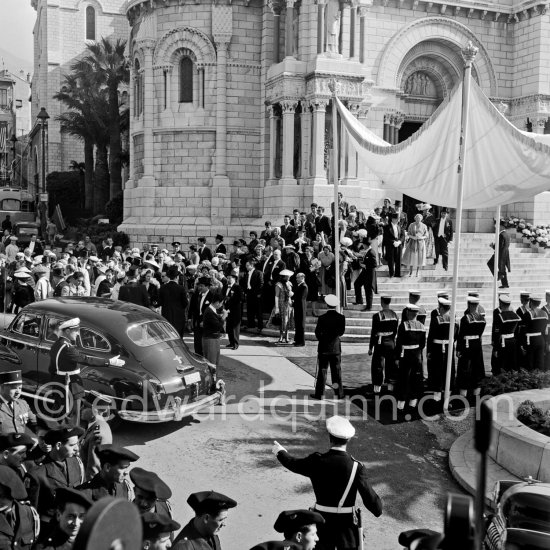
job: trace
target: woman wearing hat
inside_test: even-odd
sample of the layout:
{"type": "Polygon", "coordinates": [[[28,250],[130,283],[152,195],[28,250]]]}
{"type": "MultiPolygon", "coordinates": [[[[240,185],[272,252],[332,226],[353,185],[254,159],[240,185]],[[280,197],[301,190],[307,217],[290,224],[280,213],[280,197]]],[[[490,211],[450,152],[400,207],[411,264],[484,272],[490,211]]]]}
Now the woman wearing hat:
{"type": "Polygon", "coordinates": [[[146,269],[142,274],[140,280],[141,284],[145,287],[149,296],[150,301],[150,305],[152,309],[157,308],[159,304],[159,288],[160,286],[157,280],[153,277],[153,273],[152,269],[146,269]]]}
{"type": "Polygon", "coordinates": [[[317,317],[318,315],[317,308],[317,304],[319,300],[319,272],[321,265],[318,259],[314,257],[313,248],[309,246],[305,250],[305,254],[302,258],[300,269],[305,275],[305,282],[308,288],[307,301],[311,303],[312,309],[312,316],[317,317]]]}
{"type": "Polygon", "coordinates": [[[428,228],[422,221],[423,218],[421,214],[416,214],[414,218],[415,221],[409,225],[408,232],[408,239],[402,258],[402,264],[410,267],[409,276],[412,276],[413,268],[416,267],[416,276],[418,277],[419,268],[426,265],[426,241],[428,237],[428,228]]]}
{"type": "Polygon", "coordinates": [[[275,304],[272,316],[275,315],[280,315],[281,323],[279,328],[280,332],[278,343],[289,343],[288,338],[288,333],[292,311],[292,295],[293,297],[292,285],[290,282],[290,278],[293,274],[291,270],[284,269],[279,273],[279,277],[275,287],[275,304]]]}
{"type": "Polygon", "coordinates": [[[434,216],[431,211],[432,205],[427,203],[423,203],[421,209],[423,216],[423,222],[426,226],[428,230],[428,236],[426,240],[426,258],[435,258],[435,248],[433,232],[433,228],[436,220],[434,216]]]}
{"type": "Polygon", "coordinates": [[[330,245],[325,244],[319,253],[318,258],[321,263],[320,275],[321,281],[321,296],[332,294],[334,292],[335,284],[334,264],[335,258],[330,245]]]}

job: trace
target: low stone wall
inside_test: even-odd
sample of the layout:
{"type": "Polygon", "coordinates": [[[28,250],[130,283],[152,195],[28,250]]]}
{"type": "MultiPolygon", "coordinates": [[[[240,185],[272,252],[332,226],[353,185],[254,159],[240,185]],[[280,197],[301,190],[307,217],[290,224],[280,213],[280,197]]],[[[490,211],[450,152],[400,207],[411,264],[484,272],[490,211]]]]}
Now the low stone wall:
{"type": "Polygon", "coordinates": [[[544,482],[550,482],[550,438],[531,429],[519,421],[516,415],[518,406],[524,401],[529,400],[544,409],[550,408],[550,389],[520,391],[492,398],[488,401],[492,406],[494,413],[492,429],[492,440],[488,455],[501,466],[521,478],[530,476],[544,482]]]}

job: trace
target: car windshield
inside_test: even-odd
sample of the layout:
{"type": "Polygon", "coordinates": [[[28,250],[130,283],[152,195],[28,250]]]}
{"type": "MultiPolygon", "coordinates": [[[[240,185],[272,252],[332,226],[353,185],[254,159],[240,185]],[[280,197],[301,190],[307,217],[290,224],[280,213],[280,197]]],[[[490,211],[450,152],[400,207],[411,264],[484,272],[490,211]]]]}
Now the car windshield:
{"type": "Polygon", "coordinates": [[[33,226],[18,226],[17,230],[19,235],[32,235],[37,233],[37,228],[33,226]]]}
{"type": "Polygon", "coordinates": [[[130,340],[137,345],[141,347],[148,347],[163,342],[171,340],[179,339],[180,337],[176,330],[167,322],[159,321],[151,321],[143,323],[135,324],[128,327],[127,334],[130,340]]]}

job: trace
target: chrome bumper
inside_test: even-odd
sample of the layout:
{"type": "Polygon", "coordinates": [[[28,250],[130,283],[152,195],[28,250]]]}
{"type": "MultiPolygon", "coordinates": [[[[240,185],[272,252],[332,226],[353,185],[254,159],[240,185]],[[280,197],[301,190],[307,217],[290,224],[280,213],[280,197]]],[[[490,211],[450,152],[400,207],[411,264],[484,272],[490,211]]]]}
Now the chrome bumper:
{"type": "Polygon", "coordinates": [[[145,423],[157,423],[173,421],[181,421],[183,418],[188,417],[206,408],[215,405],[221,405],[225,404],[225,384],[221,379],[216,384],[217,390],[216,392],[201,399],[190,403],[186,403],[165,409],[149,411],[136,411],[122,410],[117,413],[121,419],[132,422],[145,423]]]}

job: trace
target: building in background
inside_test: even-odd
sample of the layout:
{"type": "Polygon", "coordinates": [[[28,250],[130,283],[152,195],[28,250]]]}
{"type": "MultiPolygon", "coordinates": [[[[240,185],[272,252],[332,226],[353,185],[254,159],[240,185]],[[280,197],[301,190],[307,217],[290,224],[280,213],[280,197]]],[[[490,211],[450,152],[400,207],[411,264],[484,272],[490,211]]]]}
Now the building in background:
{"type": "MultiPolygon", "coordinates": [[[[411,0],[236,0],[230,1],[128,0],[125,10],[131,27],[130,52],[132,66],[130,150],[131,172],[125,191],[125,215],[122,227],[136,243],[157,240],[157,235],[192,241],[199,235],[227,234],[237,237],[251,227],[261,227],[260,217],[278,221],[295,207],[306,208],[312,200],[329,207],[333,196],[329,154],[332,132],[330,78],[340,81],[340,97],[360,122],[393,144],[404,140],[420,128],[463,77],[461,50],[470,41],[480,49],[473,66],[473,77],[494,103],[505,103],[509,120],[524,131],[550,132],[549,116],[550,92],[550,19],[545,2],[530,2],[528,6],[492,1],[482,3],[411,0]]],[[[362,209],[373,208],[386,194],[379,181],[362,166],[349,142],[340,141],[338,175],[346,200],[362,209]]],[[[550,194],[546,193],[507,209],[537,223],[550,220],[550,194]]],[[[493,212],[482,210],[465,212],[465,231],[492,231],[493,212]]],[[[417,199],[392,193],[392,199],[404,199],[406,207],[414,208],[417,199]]]]}
{"type": "Polygon", "coordinates": [[[9,70],[0,71],[0,185],[5,186],[10,184],[11,176],[11,166],[14,156],[10,139],[16,132],[15,88],[15,81],[9,70]]]}

